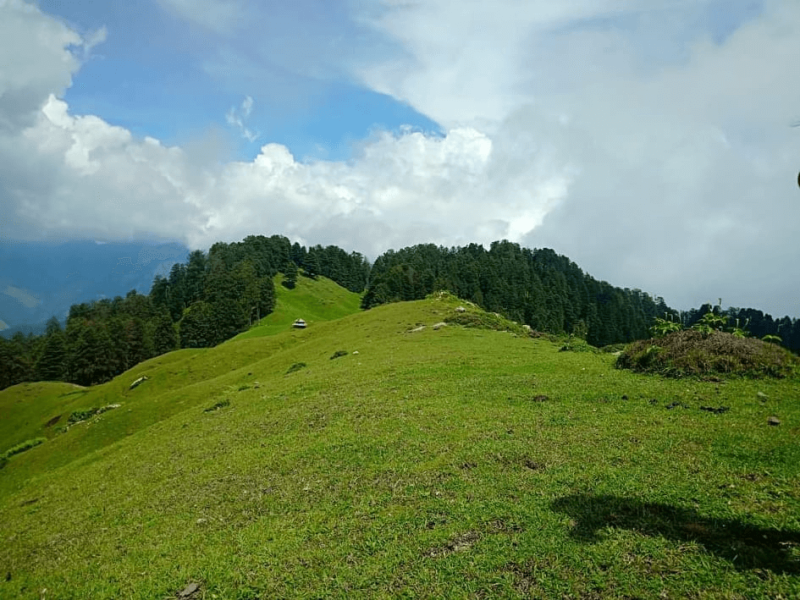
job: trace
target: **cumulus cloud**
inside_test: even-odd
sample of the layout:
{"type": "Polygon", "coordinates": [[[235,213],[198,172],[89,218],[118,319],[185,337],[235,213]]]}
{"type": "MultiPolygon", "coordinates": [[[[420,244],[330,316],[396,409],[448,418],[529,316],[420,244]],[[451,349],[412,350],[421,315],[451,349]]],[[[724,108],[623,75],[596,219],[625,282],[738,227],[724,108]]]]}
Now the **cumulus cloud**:
{"type": "Polygon", "coordinates": [[[284,232],[312,243],[336,243],[349,248],[357,248],[372,255],[394,246],[421,242],[448,243],[487,242],[528,230],[540,222],[549,207],[564,191],[569,172],[533,172],[512,182],[504,180],[505,170],[501,152],[495,152],[491,139],[476,130],[466,128],[453,130],[443,137],[429,137],[417,132],[394,134],[382,133],[363,145],[358,156],[348,163],[322,161],[306,164],[297,162],[284,146],[273,144],[265,145],[254,162],[230,164],[215,182],[211,196],[228,198],[226,204],[217,208],[204,235],[212,239],[227,237],[238,238],[250,231],[275,229],[272,223],[282,223],[284,232]],[[505,192],[497,193],[502,186],[515,186],[516,202],[507,202],[505,192]]]}
{"type": "Polygon", "coordinates": [[[490,134],[496,147],[510,143],[507,180],[512,181],[525,169],[569,173],[560,201],[550,204],[542,223],[520,237],[528,246],[549,246],[571,257],[592,274],[618,284],[651,289],[683,308],[721,296],[733,305],[758,305],[774,312],[800,315],[800,288],[791,274],[798,257],[794,224],[800,216],[796,185],[800,137],[789,126],[800,110],[800,81],[791,75],[800,65],[800,5],[779,0],[763,3],[760,16],[744,15],[744,3],[610,1],[567,3],[535,2],[461,3],[456,7],[444,0],[421,3],[383,2],[383,10],[367,12],[363,20],[395,40],[401,49],[391,61],[358,64],[357,72],[368,85],[411,103],[418,110],[452,126],[468,122],[490,134]],[[541,150],[534,156],[525,156],[532,147],[541,150]]]}
{"type": "MultiPolygon", "coordinates": [[[[359,23],[387,40],[380,53],[348,58],[345,67],[370,88],[395,96],[444,125],[446,134],[432,137],[414,131],[378,132],[362,142],[350,161],[300,162],[281,144],[264,144],[255,160],[216,165],[186,148],[168,147],[153,138],[141,139],[94,116],[75,116],[61,97],[80,63],[79,49],[92,44],[35,9],[15,0],[0,5],[25,31],[48,31],[47,36],[0,37],[0,58],[16,43],[28,44],[30,69],[0,68],[0,184],[6,218],[0,221],[0,236],[33,239],[48,237],[130,238],[139,236],[181,239],[198,248],[252,234],[282,233],[306,243],[336,244],[374,256],[386,249],[425,241],[447,245],[506,238],[566,254],[593,275],[623,286],[638,287],[663,295],[669,303],[683,308],[720,297],[727,303],[800,316],[799,292],[793,270],[799,257],[793,228],[800,216],[795,178],[800,136],[789,124],[800,114],[800,83],[795,76],[800,58],[800,5],[778,0],[764,3],[760,16],[743,18],[721,29],[714,18],[716,2],[596,0],[565,3],[500,1],[354,2],[359,23]]],[[[248,97],[225,118],[246,137],[253,103],[248,97]]],[[[189,5],[179,0],[160,0],[177,12],[189,5]]],[[[214,7],[239,5],[209,1],[201,5],[213,16],[214,7]]],[[[725,4],[734,14],[742,2],[725,4]]]]}
{"type": "Polygon", "coordinates": [[[42,106],[51,94],[61,95],[70,85],[72,76],[81,64],[69,47],[83,45],[83,40],[79,35],[56,20],[45,15],[35,7],[20,0],[1,0],[0,5],[0,67],[0,135],[7,135],[16,133],[33,122],[42,106]]]}

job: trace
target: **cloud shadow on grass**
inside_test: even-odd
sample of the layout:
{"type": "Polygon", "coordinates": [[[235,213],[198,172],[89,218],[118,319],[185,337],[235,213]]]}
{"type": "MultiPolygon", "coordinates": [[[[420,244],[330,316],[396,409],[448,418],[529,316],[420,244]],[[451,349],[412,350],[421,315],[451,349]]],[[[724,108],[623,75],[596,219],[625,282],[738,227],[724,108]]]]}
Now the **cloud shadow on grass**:
{"type": "Polygon", "coordinates": [[[693,541],[703,546],[707,551],[732,563],[739,570],[760,569],[782,574],[800,574],[800,531],[768,529],[752,525],[741,520],[708,518],[703,516],[695,510],[659,503],[648,503],[637,499],[611,495],[575,494],[556,499],[551,506],[553,510],[567,514],[574,520],[575,524],[570,534],[572,538],[587,543],[599,542],[601,538],[598,531],[606,527],[634,530],[645,535],[654,536],[659,535],[671,540],[684,542],[693,541]]]}

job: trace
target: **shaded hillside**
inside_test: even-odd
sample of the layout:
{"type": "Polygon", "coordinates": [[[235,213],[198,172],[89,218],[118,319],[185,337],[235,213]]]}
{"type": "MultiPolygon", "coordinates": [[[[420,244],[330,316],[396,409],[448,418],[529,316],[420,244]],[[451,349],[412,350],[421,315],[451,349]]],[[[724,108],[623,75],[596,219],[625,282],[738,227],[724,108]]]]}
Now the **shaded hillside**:
{"type": "Polygon", "coordinates": [[[71,305],[125,294],[133,289],[144,294],[148,293],[155,274],[166,275],[174,263],[185,261],[189,249],[177,243],[168,244],[116,242],[99,244],[92,241],[77,241],[61,243],[35,242],[23,242],[0,240],[0,318],[9,328],[0,332],[0,336],[11,338],[15,332],[44,334],[46,321],[54,315],[63,325],[71,305]]]}

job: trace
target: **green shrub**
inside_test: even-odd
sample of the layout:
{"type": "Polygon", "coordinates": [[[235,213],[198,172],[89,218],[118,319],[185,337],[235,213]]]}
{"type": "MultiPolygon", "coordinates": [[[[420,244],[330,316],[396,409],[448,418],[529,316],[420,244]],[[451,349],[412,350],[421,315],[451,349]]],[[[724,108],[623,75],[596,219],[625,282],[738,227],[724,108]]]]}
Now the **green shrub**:
{"type": "Polygon", "coordinates": [[[621,352],[625,350],[627,344],[621,343],[616,344],[612,344],[604,346],[599,350],[603,353],[612,353],[621,352]]]}
{"type": "Polygon", "coordinates": [[[0,462],[7,461],[10,457],[28,450],[37,446],[45,442],[47,438],[36,438],[34,439],[27,440],[5,451],[0,457],[0,462]]]}
{"type": "Polygon", "coordinates": [[[295,363],[289,367],[289,368],[286,373],[287,375],[300,370],[307,367],[307,364],[302,362],[298,362],[300,363],[295,363]]]}
{"type": "Polygon", "coordinates": [[[568,340],[559,350],[561,352],[583,352],[596,353],[600,351],[589,344],[583,339],[571,336],[568,340]]]}
{"type": "Polygon", "coordinates": [[[71,425],[87,420],[98,413],[100,410],[100,408],[96,408],[83,409],[72,412],[67,423],[71,425]]]}
{"type": "Polygon", "coordinates": [[[713,330],[696,329],[676,332],[660,337],[657,346],[654,340],[642,340],[630,344],[617,360],[617,367],[645,373],[658,373],[669,377],[721,375],[737,375],[755,378],[764,377],[786,377],[800,373],[800,359],[783,348],[756,339],[739,337],[731,333],[713,330]]]}
{"type": "Polygon", "coordinates": [[[444,321],[449,324],[458,325],[471,328],[513,332],[522,335],[528,335],[522,327],[497,314],[480,311],[456,313],[447,317],[444,321]]]}

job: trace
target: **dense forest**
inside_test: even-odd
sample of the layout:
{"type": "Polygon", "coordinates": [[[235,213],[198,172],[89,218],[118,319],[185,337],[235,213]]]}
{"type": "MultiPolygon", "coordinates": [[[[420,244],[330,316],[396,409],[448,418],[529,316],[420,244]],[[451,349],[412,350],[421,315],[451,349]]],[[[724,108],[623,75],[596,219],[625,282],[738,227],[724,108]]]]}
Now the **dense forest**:
{"type": "Polygon", "coordinates": [[[708,312],[720,312],[754,336],[777,335],[788,349],[800,352],[800,319],[774,319],[758,310],[705,306],[682,313],[667,306],[663,299],[636,289],[618,288],[589,276],[567,258],[547,249],[531,250],[507,241],[493,242],[489,249],[477,244],[452,248],[422,244],[382,254],[372,266],[360,253],[349,253],[335,246],[307,248],[278,235],[269,237],[251,236],[239,243],[215,243],[207,253],[198,250],[191,253],[185,263],[175,263],[167,277],[156,276],[148,296],[131,291],[125,296],[72,305],[64,328],[54,317],[43,336],[17,334],[10,340],[0,338],[0,389],[25,381],[58,380],[88,385],[104,382],[145,360],[178,348],[210,347],[236,335],[272,311],[275,303],[274,276],[283,273],[282,284],[291,288],[298,277],[325,276],[353,292],[364,293],[362,307],[368,309],[387,302],[420,299],[435,291],[447,290],[490,311],[502,313],[541,332],[575,334],[596,347],[646,338],[656,317],[674,320],[689,328],[708,312]]]}
{"type": "Polygon", "coordinates": [[[370,285],[363,299],[364,308],[391,301],[419,299],[436,290],[447,290],[490,311],[501,313],[536,330],[555,333],[574,333],[586,338],[589,343],[596,346],[632,341],[646,336],[655,316],[679,313],[668,307],[660,297],[653,297],[639,290],[620,289],[586,275],[575,263],[549,249],[531,250],[507,241],[493,242],[488,250],[477,244],[450,249],[433,245],[421,245],[385,253],[376,260],[371,271],[370,285]]]}

